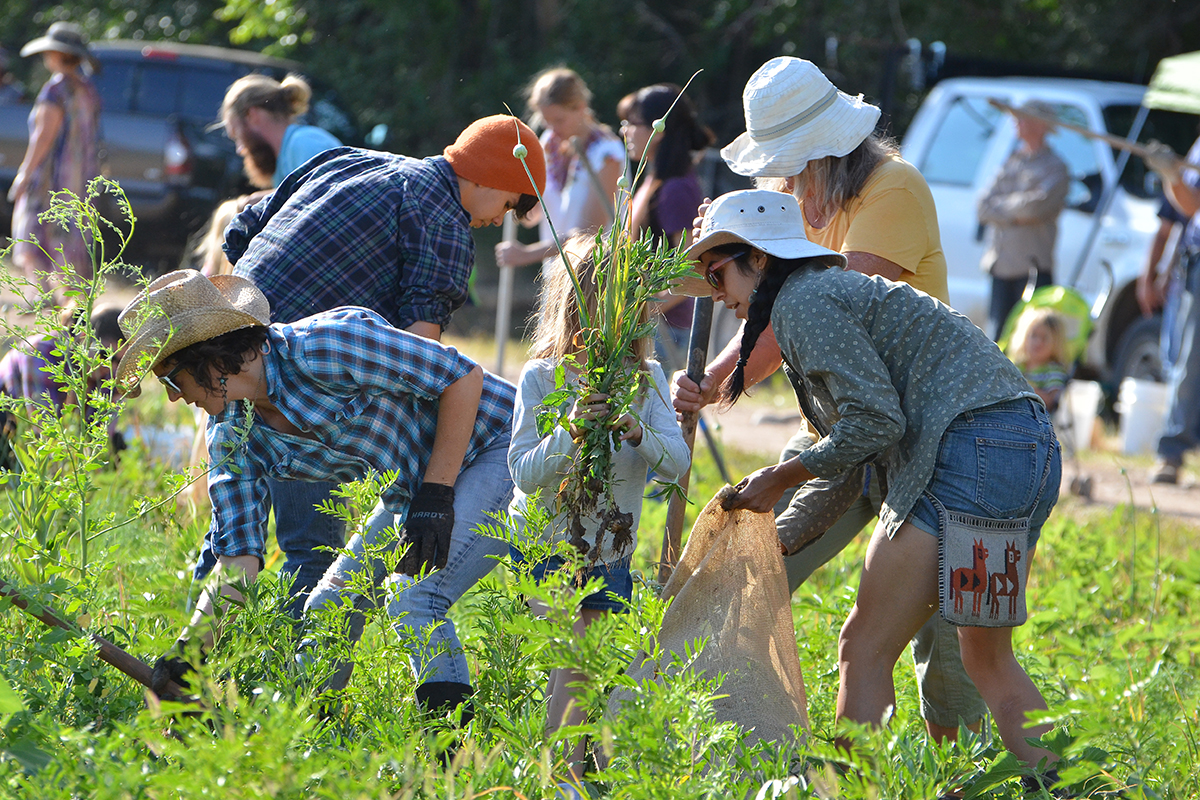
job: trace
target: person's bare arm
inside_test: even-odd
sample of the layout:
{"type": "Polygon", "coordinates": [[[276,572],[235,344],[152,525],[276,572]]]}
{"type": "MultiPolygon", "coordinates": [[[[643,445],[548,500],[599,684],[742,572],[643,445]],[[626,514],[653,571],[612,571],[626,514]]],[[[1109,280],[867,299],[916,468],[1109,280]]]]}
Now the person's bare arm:
{"type": "Polygon", "coordinates": [[[1194,216],[1200,209],[1200,187],[1191,186],[1184,181],[1182,171],[1180,171],[1177,178],[1170,181],[1164,181],[1164,188],[1171,204],[1182,214],[1189,217],[1194,216]]]}
{"type": "MultiPolygon", "coordinates": [[[[247,584],[255,580],[259,571],[259,557],[251,555],[219,556],[214,572],[218,580],[216,594],[237,603],[244,603],[244,596],[237,586],[247,584]]],[[[198,600],[196,609],[181,639],[188,639],[194,636],[199,638],[202,650],[209,650],[214,645],[216,621],[213,617],[215,599],[212,591],[206,590],[198,600]]]]}
{"type": "Polygon", "coordinates": [[[878,275],[893,281],[901,281],[907,270],[895,263],[885,258],[869,253],[856,251],[845,253],[848,268],[867,275],[878,275]]]}
{"type": "Polygon", "coordinates": [[[406,330],[411,333],[415,334],[434,341],[440,341],[442,330],[441,326],[435,323],[420,321],[414,321],[406,330]]]}
{"type": "Polygon", "coordinates": [[[423,477],[424,482],[453,486],[461,469],[474,428],[483,386],[483,371],[477,364],[471,371],[445,388],[440,396],[435,436],[430,458],[423,477]]]}
{"type": "Polygon", "coordinates": [[[555,243],[551,241],[540,241],[529,245],[518,242],[503,241],[496,244],[494,250],[495,258],[498,266],[507,268],[520,267],[539,262],[557,251],[555,243]]]}
{"type": "Polygon", "coordinates": [[[1143,316],[1150,317],[1163,305],[1164,295],[1158,268],[1175,223],[1168,219],[1161,219],[1159,228],[1152,241],[1147,257],[1147,261],[1138,277],[1136,285],[1136,297],[1143,316]]]}
{"type": "Polygon", "coordinates": [[[51,103],[42,102],[35,107],[33,128],[24,158],[20,166],[9,193],[9,199],[15,202],[26,190],[30,176],[40,167],[52,149],[62,125],[64,116],[61,108],[51,103]]]}
{"type": "MultiPolygon", "coordinates": [[[[741,331],[707,367],[700,387],[688,377],[685,371],[679,371],[674,376],[672,391],[672,405],[678,413],[695,412],[712,402],[720,386],[734,370],[740,354],[741,342],[741,331]]],[[[778,370],[782,362],[781,351],[772,329],[769,325],[759,337],[744,369],[745,387],[749,388],[764,380],[778,370]]]]}

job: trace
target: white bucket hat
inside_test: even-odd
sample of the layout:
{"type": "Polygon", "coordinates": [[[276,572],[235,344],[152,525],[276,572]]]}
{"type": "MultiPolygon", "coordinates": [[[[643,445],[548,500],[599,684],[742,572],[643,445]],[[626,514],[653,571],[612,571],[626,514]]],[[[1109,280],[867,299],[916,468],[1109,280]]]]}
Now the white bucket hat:
{"type": "MultiPolygon", "coordinates": [[[[687,250],[687,258],[695,260],[712,248],[731,243],[741,242],[770,255],[783,259],[816,258],[831,266],[845,267],[846,259],[842,254],[811,242],[806,238],[802,211],[796,199],[790,194],[768,190],[743,190],[725,194],[713,202],[705,214],[699,239],[687,250]]],[[[700,297],[711,296],[712,288],[703,275],[687,277],[672,289],[672,293],[700,297]]]]}
{"type": "Polygon", "coordinates": [[[792,57],[777,57],[764,64],[748,81],[742,94],[747,130],[720,151],[730,170],[740,175],[754,177],[791,177],[800,174],[808,162],[826,156],[845,156],[861,144],[874,129],[880,115],[880,109],[863,101],[862,95],[852,97],[839,91],[812,62],[792,57]]]}

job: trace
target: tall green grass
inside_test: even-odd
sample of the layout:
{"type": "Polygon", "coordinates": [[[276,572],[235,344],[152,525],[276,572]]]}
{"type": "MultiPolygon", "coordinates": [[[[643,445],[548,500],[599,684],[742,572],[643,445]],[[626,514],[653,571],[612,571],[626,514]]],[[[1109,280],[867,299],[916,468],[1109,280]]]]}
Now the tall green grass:
{"type": "MultiPolygon", "coordinates": [[[[584,791],[610,798],[836,797],[843,798],[926,798],[954,788],[970,797],[1023,798],[1012,759],[996,743],[988,725],[980,736],[961,730],[958,744],[934,745],[924,735],[910,666],[896,666],[898,706],[884,729],[835,730],[837,632],[852,604],[866,535],[815,575],[792,599],[798,647],[808,691],[812,735],[802,747],[743,746],[739,729],[716,722],[711,701],[721,692],[719,677],[700,678],[686,669],[691,653],[680,653],[666,680],[652,687],[631,687],[623,669],[640,649],[651,650],[664,610],[652,584],[639,580],[629,612],[592,625],[581,641],[569,629],[577,610],[567,575],[538,584],[506,560],[451,611],[473,670],[475,719],[462,728],[453,719],[428,719],[417,708],[405,646],[379,611],[368,612],[367,634],[353,652],[356,670],[346,691],[319,694],[320,677],[351,652],[341,636],[324,636],[315,663],[299,668],[294,655],[301,632],[281,611],[285,589],[270,570],[252,587],[239,614],[228,618],[196,681],[201,706],[162,703],[100,661],[82,633],[98,633],[149,661],[168,648],[189,614],[190,566],[207,523],[178,516],[170,499],[183,479],[153,461],[137,441],[118,463],[95,457],[82,477],[24,483],[65,531],[88,536],[86,553],[30,524],[29,506],[15,501],[11,479],[0,501],[0,575],[76,624],[72,631],[52,630],[0,598],[0,798],[165,798],[554,797],[571,741],[585,735],[610,758],[607,768],[590,772],[584,791]],[[567,666],[590,676],[583,695],[590,722],[549,736],[543,730],[547,674],[567,666]],[[635,691],[618,718],[605,713],[607,694],[620,685],[635,691]],[[857,742],[851,757],[832,747],[835,733],[857,742]],[[544,619],[530,615],[528,601],[537,598],[551,610],[544,619]]],[[[1193,798],[1200,784],[1197,683],[1200,642],[1200,558],[1194,554],[1195,529],[1127,509],[1100,518],[1064,501],[1042,533],[1030,590],[1031,619],[1014,636],[1018,657],[1046,695],[1055,729],[1043,743],[1065,756],[1061,776],[1075,794],[1101,796],[1120,789],[1129,798],[1193,798]]],[[[71,463],[70,452],[96,453],[98,431],[74,425],[69,424],[24,425],[18,451],[50,447],[52,468],[71,463]]],[[[634,567],[649,576],[666,504],[647,500],[634,567]]],[[[706,451],[700,450],[694,467],[688,524],[721,483],[706,451]]],[[[179,419],[155,388],[124,410],[151,425],[179,419]]],[[[731,472],[740,476],[765,463],[765,456],[728,451],[731,472]]],[[[334,614],[314,622],[304,634],[339,632],[346,621],[334,614]]],[[[355,506],[370,508],[372,488],[357,487],[355,506]]]]}

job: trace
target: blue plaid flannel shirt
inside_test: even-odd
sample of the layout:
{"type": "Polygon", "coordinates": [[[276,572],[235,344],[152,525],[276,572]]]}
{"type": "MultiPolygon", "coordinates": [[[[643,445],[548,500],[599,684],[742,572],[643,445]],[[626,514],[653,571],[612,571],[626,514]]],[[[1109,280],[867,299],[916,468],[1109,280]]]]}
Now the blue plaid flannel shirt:
{"type": "Polygon", "coordinates": [[[466,301],[474,254],[469,215],[462,205],[456,174],[442,156],[423,159],[345,147],[324,152],[293,173],[268,197],[237,215],[227,228],[224,249],[237,274],[253,281],[270,302],[272,322],[289,322],[340,306],[365,306],[383,315],[391,325],[405,330],[418,320],[446,326],[453,312],[466,301]]]}
{"type": "MultiPolygon", "coordinates": [[[[340,308],[288,324],[275,323],[267,329],[271,352],[264,357],[269,399],[290,421],[313,438],[279,432],[256,418],[242,444],[246,416],[241,403],[230,403],[222,414],[210,419],[207,431],[210,463],[209,491],[214,513],[205,548],[218,556],[263,555],[270,502],[266,478],[347,482],[364,478],[369,468],[400,471],[397,480],[383,492],[382,501],[389,510],[402,515],[422,479],[435,438],[439,397],[447,386],[470,372],[477,365],[451,347],[390,327],[380,315],[364,308],[340,308]]],[[[481,451],[508,438],[511,430],[515,392],[513,385],[485,371],[482,395],[464,466],[469,465],[481,451]]],[[[212,568],[202,562],[197,578],[212,568]]]]}

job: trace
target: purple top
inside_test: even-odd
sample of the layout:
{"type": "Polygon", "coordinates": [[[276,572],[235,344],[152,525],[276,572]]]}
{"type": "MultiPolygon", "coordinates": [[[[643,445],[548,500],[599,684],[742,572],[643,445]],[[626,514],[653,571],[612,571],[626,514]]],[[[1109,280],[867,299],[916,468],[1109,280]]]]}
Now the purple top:
{"type": "Polygon", "coordinates": [[[39,334],[30,337],[7,352],[0,361],[0,392],[11,397],[38,400],[46,396],[58,408],[64,403],[65,395],[61,387],[43,367],[59,362],[61,358],[51,353],[60,343],[53,338],[39,334]]]}
{"type": "MultiPolygon", "coordinates": [[[[666,234],[690,230],[698,208],[703,200],[703,192],[696,174],[692,171],[685,175],[667,179],[658,189],[650,203],[649,228],[657,244],[666,234]]],[[[679,329],[690,328],[694,302],[689,299],[664,312],[664,318],[671,327],[679,329]]]]}

